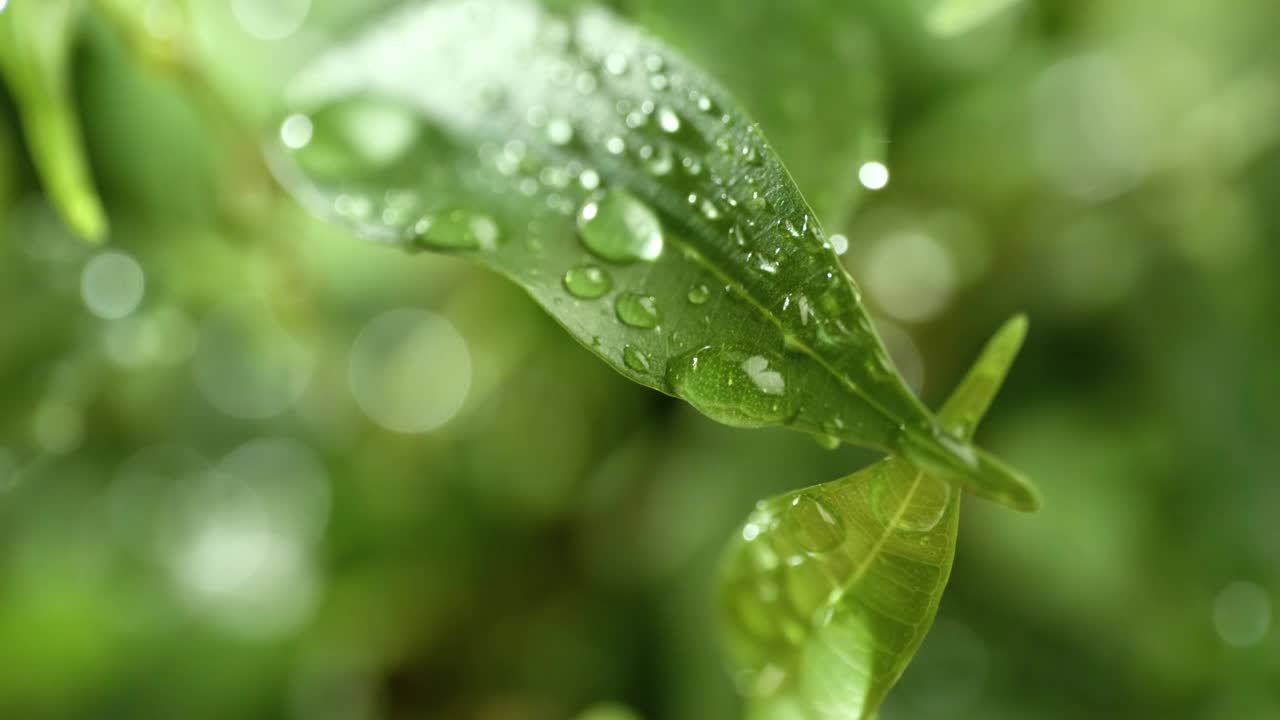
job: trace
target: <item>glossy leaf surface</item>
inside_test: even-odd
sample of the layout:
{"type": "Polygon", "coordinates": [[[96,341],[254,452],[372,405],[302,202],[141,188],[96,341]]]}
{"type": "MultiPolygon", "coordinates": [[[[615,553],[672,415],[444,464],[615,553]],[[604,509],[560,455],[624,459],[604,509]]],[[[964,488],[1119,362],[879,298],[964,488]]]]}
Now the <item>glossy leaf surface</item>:
{"type": "Polygon", "coordinates": [[[79,122],[71,95],[69,73],[72,40],[84,9],[84,0],[40,0],[36,1],[12,1],[0,14],[0,73],[17,102],[31,155],[46,190],[68,225],[79,235],[90,240],[99,240],[106,234],[107,223],[86,159],[79,122]]]}
{"type": "MultiPolygon", "coordinates": [[[[721,615],[726,648],[741,691],[748,697],[749,717],[757,720],[856,720],[872,716],[910,661],[932,623],[952,566],[958,525],[959,495],[949,484],[899,458],[889,458],[845,478],[762,501],[729,546],[721,573],[721,615]]],[[[996,394],[1024,339],[1027,322],[1019,316],[1002,327],[938,416],[950,429],[968,439],[996,394]]]]}
{"type": "Polygon", "coordinates": [[[635,382],[681,397],[715,420],[742,427],[782,425],[904,455],[975,492],[1022,509],[1035,509],[1036,493],[1015,471],[944,430],[910,392],[890,363],[860,303],[859,294],[780,160],[742,109],[708,77],[659,43],[600,7],[555,14],[528,0],[443,0],[405,5],[348,44],[319,57],[291,86],[292,113],[282,124],[274,163],[281,178],[314,212],[343,222],[365,237],[413,249],[473,256],[521,285],[581,342],[635,382]]]}

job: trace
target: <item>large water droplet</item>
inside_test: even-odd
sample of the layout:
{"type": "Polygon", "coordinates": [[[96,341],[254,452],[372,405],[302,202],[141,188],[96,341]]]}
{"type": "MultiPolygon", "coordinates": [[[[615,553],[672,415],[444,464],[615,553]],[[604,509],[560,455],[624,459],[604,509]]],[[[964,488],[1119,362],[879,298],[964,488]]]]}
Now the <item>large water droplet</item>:
{"type": "Polygon", "coordinates": [[[629,368],[634,371],[642,373],[646,373],[650,371],[650,360],[647,354],[632,345],[625,345],[623,355],[624,364],[629,368]]]}
{"type": "Polygon", "coordinates": [[[578,227],[584,245],[594,254],[604,259],[617,262],[651,261],[659,257],[663,249],[664,239],[660,222],[653,210],[624,190],[615,188],[593,194],[578,212],[578,227]]]}
{"type": "Polygon", "coordinates": [[[670,364],[667,379],[673,392],[713,419],[736,427],[757,427],[781,423],[790,419],[794,413],[790,399],[786,394],[787,384],[782,363],[771,356],[730,346],[709,346],[687,353],[670,364]]]}
{"type": "Polygon", "coordinates": [[[594,265],[587,265],[579,266],[568,270],[563,277],[563,285],[570,294],[582,299],[595,299],[607,294],[612,287],[612,280],[607,271],[594,265]]]}
{"type": "Polygon", "coordinates": [[[846,539],[846,530],[843,523],[835,511],[821,499],[808,492],[793,497],[785,509],[781,527],[806,550],[813,553],[826,552],[840,545],[846,539]]]}
{"type": "Polygon", "coordinates": [[[657,301],[653,296],[630,292],[624,292],[619,295],[615,304],[615,311],[618,318],[624,323],[632,327],[643,329],[650,329],[655,327],[660,323],[661,317],[657,301]]]}
{"type": "Polygon", "coordinates": [[[500,237],[500,230],[495,220],[484,214],[460,209],[456,209],[433,217],[423,217],[414,226],[414,243],[418,246],[434,250],[446,251],[489,250],[496,248],[500,237]]]}
{"type": "Polygon", "coordinates": [[[888,528],[905,532],[918,533],[932,531],[945,515],[950,501],[952,490],[950,484],[921,471],[915,478],[912,484],[905,486],[897,483],[883,482],[877,483],[872,489],[872,503],[875,513],[888,528]]]}

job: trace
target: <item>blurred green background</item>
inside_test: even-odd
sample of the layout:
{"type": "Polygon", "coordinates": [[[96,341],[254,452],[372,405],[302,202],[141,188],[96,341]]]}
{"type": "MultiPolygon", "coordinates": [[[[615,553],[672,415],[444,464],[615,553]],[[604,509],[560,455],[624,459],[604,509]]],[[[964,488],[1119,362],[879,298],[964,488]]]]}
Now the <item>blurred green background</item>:
{"type": "MultiPolygon", "coordinates": [[[[712,599],[717,552],[758,498],[841,476],[875,458],[854,448],[827,452],[799,433],[723,429],[679,403],[626,382],[574,342],[511,285],[458,259],[406,255],[362,243],[307,217],[269,178],[257,151],[283,115],[282,88],[302,61],[393,3],[367,0],[97,0],[76,24],[71,79],[92,171],[112,227],[108,244],[97,249],[71,236],[39,186],[12,93],[0,96],[0,718],[557,719],[612,701],[650,720],[732,719],[739,708],[717,653],[712,599]]],[[[1280,633],[1273,626],[1280,575],[1280,164],[1280,3],[1182,0],[619,0],[611,5],[719,76],[754,114],[846,253],[899,366],[931,405],[943,398],[991,331],[1018,310],[1032,317],[1030,341],[979,438],[1042,485],[1047,507],[1029,517],[968,501],[954,575],[932,634],[882,714],[883,720],[1058,718],[1280,718],[1280,633]]]]}

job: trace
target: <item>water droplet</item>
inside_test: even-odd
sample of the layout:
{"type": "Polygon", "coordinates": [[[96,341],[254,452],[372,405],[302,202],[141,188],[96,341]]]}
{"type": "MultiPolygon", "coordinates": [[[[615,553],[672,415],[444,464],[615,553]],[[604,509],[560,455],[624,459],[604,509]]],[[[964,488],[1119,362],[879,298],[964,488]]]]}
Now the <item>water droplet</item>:
{"type": "Polygon", "coordinates": [[[833,509],[825,502],[812,493],[806,492],[792,498],[787,505],[783,516],[781,529],[797,542],[807,551],[813,553],[826,552],[839,546],[848,537],[843,523],[833,509]]]}
{"type": "Polygon", "coordinates": [[[708,286],[700,283],[690,288],[687,297],[689,302],[695,305],[704,305],[710,298],[711,293],[708,286]]]}
{"type": "Polygon", "coordinates": [[[841,256],[845,254],[848,250],[849,244],[848,238],[842,234],[834,234],[829,239],[830,244],[836,255],[841,256]]]}
{"type": "Polygon", "coordinates": [[[633,371],[641,373],[646,373],[650,371],[650,360],[647,354],[632,345],[625,345],[623,352],[623,356],[624,364],[633,371]]]}
{"type": "Polygon", "coordinates": [[[661,317],[657,300],[653,296],[630,292],[624,292],[619,295],[615,303],[615,312],[618,318],[625,324],[632,327],[643,329],[650,329],[655,327],[660,323],[661,317]]]}
{"type": "Polygon", "coordinates": [[[659,127],[664,131],[668,133],[674,133],[678,132],[681,126],[681,121],[678,115],[671,109],[667,107],[662,107],[657,112],[657,116],[659,127]]]}
{"type": "Polygon", "coordinates": [[[314,131],[313,123],[308,116],[301,114],[294,114],[287,117],[282,124],[280,130],[281,141],[291,150],[301,149],[311,142],[314,131]]]}
{"type": "Polygon", "coordinates": [[[561,118],[557,118],[548,122],[546,129],[546,134],[549,141],[553,144],[559,146],[563,146],[568,144],[572,141],[574,134],[573,126],[568,120],[561,118]]]}
{"type": "Polygon", "coordinates": [[[865,163],[859,168],[858,177],[861,184],[868,189],[873,190],[879,190],[884,188],[889,182],[889,170],[885,165],[879,162],[872,161],[865,163]]]}
{"type": "Polygon", "coordinates": [[[594,254],[606,260],[617,262],[653,261],[661,255],[664,243],[661,224],[652,210],[628,192],[615,188],[594,194],[582,207],[578,214],[579,232],[585,246],[594,254]]]}
{"type": "Polygon", "coordinates": [[[620,76],[626,73],[629,68],[629,63],[626,57],[619,53],[610,53],[605,59],[604,64],[605,70],[610,74],[616,76],[620,76]]]}
{"type": "Polygon", "coordinates": [[[652,53],[645,58],[645,65],[648,70],[655,73],[660,72],[665,68],[665,60],[660,56],[652,53]]]}
{"type": "Polygon", "coordinates": [[[768,210],[768,203],[765,197],[758,191],[753,191],[752,196],[748,199],[746,204],[749,210],[759,213],[768,210]]]}
{"type": "Polygon", "coordinates": [[[948,483],[921,471],[909,485],[883,480],[872,487],[872,502],[874,511],[887,528],[917,534],[935,529],[945,515],[950,502],[952,488],[948,483]]]}
{"type": "Polygon", "coordinates": [[[707,346],[686,354],[670,364],[667,379],[672,391],[710,417],[720,422],[737,427],[757,427],[785,422],[794,414],[786,392],[785,366],[772,357],[730,346],[707,346]]]}
{"type": "Polygon", "coordinates": [[[655,150],[649,145],[649,157],[644,158],[646,169],[652,174],[656,176],[664,176],[670,173],[674,165],[672,153],[668,147],[660,146],[655,150]]]}
{"type": "Polygon", "coordinates": [[[607,139],[606,142],[606,150],[610,153],[616,155],[622,154],[626,149],[625,141],[620,137],[615,136],[607,139]]]}
{"type": "Polygon", "coordinates": [[[762,272],[769,274],[776,274],[779,268],[777,261],[768,258],[762,255],[757,255],[755,259],[755,267],[762,272]]]}
{"type": "Polygon", "coordinates": [[[601,180],[599,175],[595,170],[587,169],[582,172],[579,177],[579,182],[582,187],[587,190],[594,190],[599,187],[601,180]]]}
{"type": "Polygon", "coordinates": [[[489,216],[460,209],[455,209],[439,217],[425,217],[418,220],[414,227],[414,242],[417,246],[428,249],[444,251],[489,250],[496,248],[500,237],[498,224],[489,216]]]}
{"type": "Polygon", "coordinates": [[[817,444],[824,449],[829,450],[834,450],[840,448],[841,442],[839,438],[831,435],[819,434],[812,436],[817,444]]]}
{"type": "Polygon", "coordinates": [[[608,293],[612,288],[612,280],[607,271],[594,265],[583,265],[568,270],[563,277],[563,284],[567,291],[574,296],[583,299],[596,299],[608,293]]]}

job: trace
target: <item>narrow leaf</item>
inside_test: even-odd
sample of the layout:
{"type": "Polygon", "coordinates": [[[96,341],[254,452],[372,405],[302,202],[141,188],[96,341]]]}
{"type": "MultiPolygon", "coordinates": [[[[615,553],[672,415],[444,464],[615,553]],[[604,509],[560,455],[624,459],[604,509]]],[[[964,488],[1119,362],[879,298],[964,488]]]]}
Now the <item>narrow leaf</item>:
{"type": "MultiPolygon", "coordinates": [[[[959,514],[959,495],[949,484],[895,456],[842,479],[762,501],[727,550],[721,576],[721,617],[726,649],[739,686],[748,699],[750,717],[756,720],[858,720],[872,716],[910,661],[932,623],[953,563],[959,514]]],[[[1026,334],[1026,319],[1017,316],[999,331],[938,416],[948,428],[968,439],[999,388],[1026,334]]]]}
{"type": "Polygon", "coordinates": [[[405,247],[473,256],[521,285],[582,343],[634,381],[681,397],[714,419],[739,427],[783,425],[906,456],[974,492],[1027,511],[1037,506],[1035,491],[1017,473],[943,429],[894,371],[860,303],[859,294],[784,167],[752,121],[723,90],[682,58],[605,10],[590,6],[557,15],[530,0],[441,0],[409,3],[346,46],[323,55],[297,78],[290,92],[294,113],[283,122],[274,164],[286,185],[319,214],[345,223],[364,236],[405,247]]]}
{"type": "Polygon", "coordinates": [[[86,240],[100,241],[107,231],[106,217],[92,181],[83,146],[83,140],[69,85],[69,64],[72,40],[84,8],[84,0],[13,0],[0,14],[0,72],[17,102],[31,155],[47,192],[70,228],[86,240]]]}

